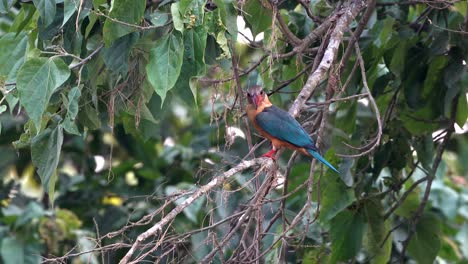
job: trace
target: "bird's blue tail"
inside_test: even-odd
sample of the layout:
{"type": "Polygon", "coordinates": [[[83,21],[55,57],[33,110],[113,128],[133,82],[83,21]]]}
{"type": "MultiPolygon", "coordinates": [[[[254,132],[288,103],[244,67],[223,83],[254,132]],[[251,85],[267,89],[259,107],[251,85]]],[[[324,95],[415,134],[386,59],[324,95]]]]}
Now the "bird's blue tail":
{"type": "Polygon", "coordinates": [[[307,151],[315,158],[324,164],[331,169],[337,173],[339,173],[339,171],[334,167],[323,157],[317,152],[313,150],[309,149],[307,151]]]}

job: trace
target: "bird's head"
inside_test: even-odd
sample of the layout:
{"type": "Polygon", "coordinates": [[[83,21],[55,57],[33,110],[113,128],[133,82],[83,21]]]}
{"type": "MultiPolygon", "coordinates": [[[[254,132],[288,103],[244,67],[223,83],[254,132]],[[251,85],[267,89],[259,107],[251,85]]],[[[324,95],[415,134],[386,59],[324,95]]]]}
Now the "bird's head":
{"type": "Polygon", "coordinates": [[[267,97],[266,93],[263,90],[261,86],[255,85],[256,86],[249,87],[247,90],[247,96],[249,104],[250,104],[254,105],[256,109],[267,97]]]}

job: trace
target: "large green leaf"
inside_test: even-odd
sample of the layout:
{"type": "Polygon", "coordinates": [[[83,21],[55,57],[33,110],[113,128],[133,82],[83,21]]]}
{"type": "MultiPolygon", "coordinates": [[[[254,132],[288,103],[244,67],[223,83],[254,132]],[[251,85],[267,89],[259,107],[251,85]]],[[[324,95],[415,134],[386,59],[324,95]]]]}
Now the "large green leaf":
{"type": "Polygon", "coordinates": [[[0,0],[0,13],[8,13],[9,10],[13,4],[14,0],[0,0]]]}
{"type": "Polygon", "coordinates": [[[393,30],[393,26],[396,20],[392,17],[390,16],[385,19],[386,20],[380,21],[378,21],[374,27],[373,30],[376,34],[376,38],[374,39],[373,44],[379,48],[385,47],[385,46],[388,42],[388,41],[391,37],[393,30]]]}
{"type": "Polygon", "coordinates": [[[227,30],[233,39],[233,41],[235,41],[237,37],[238,32],[237,25],[237,12],[236,8],[233,3],[234,3],[234,1],[214,0],[215,5],[216,4],[217,8],[214,12],[218,12],[219,17],[222,23],[227,29],[227,30]]]}
{"type": "Polygon", "coordinates": [[[13,33],[8,33],[0,38],[0,78],[4,78],[8,81],[13,80],[19,68],[24,62],[24,58],[26,51],[28,39],[27,35],[24,33],[17,34],[13,33]]]}
{"type": "Polygon", "coordinates": [[[113,0],[111,6],[109,15],[112,19],[107,18],[104,24],[103,32],[105,45],[108,46],[115,40],[118,38],[137,30],[137,28],[133,26],[126,25],[124,24],[137,25],[143,18],[146,4],[146,0],[113,0]]]}
{"type": "Polygon", "coordinates": [[[24,254],[24,245],[14,237],[6,237],[1,240],[1,244],[0,251],[2,258],[5,264],[21,264],[25,263],[24,254]]]}
{"type": "MultiPolygon", "coordinates": [[[[350,205],[355,201],[355,197],[352,188],[347,187],[339,174],[335,173],[331,170],[327,170],[325,175],[321,183],[320,196],[321,194],[321,210],[319,218],[323,223],[327,223],[331,219],[350,205]]],[[[334,155],[333,151],[328,151],[327,155],[325,156],[328,161],[333,164],[338,164],[338,159],[334,155]]]]}
{"type": "Polygon", "coordinates": [[[173,88],[180,74],[183,61],[184,49],[182,35],[177,32],[173,32],[173,34],[167,35],[160,39],[155,43],[155,47],[151,49],[149,62],[146,67],[146,71],[148,80],[162,100],[161,104],[163,104],[167,93],[171,88],[173,88]]]}
{"type": "Polygon", "coordinates": [[[70,71],[67,65],[61,59],[56,57],[57,58],[34,58],[27,61],[24,64],[19,70],[17,80],[17,88],[19,92],[20,101],[31,119],[39,132],[41,125],[42,116],[49,102],[50,98],[54,91],[68,79],[70,74],[70,71]]]}
{"type": "Polygon", "coordinates": [[[442,79],[442,73],[448,62],[448,58],[444,55],[445,56],[437,56],[433,58],[430,62],[426,77],[424,81],[424,87],[422,95],[425,99],[429,96],[434,94],[434,89],[438,89],[440,85],[438,81],[442,79]]]}
{"type": "Polygon", "coordinates": [[[174,89],[177,89],[177,93],[186,102],[190,104],[196,101],[197,92],[195,87],[190,83],[191,78],[204,75],[206,73],[205,56],[205,52],[207,37],[207,31],[202,27],[196,27],[196,28],[185,31],[184,36],[184,49],[185,47],[183,62],[180,76],[175,85],[174,89]]]}
{"type": "Polygon", "coordinates": [[[64,16],[62,24],[62,26],[66,24],[67,22],[79,8],[80,4],[80,0],[64,0],[64,16]]]}
{"type": "Polygon", "coordinates": [[[63,142],[63,128],[59,126],[53,129],[47,127],[44,131],[33,138],[31,142],[31,159],[36,168],[41,180],[42,185],[45,190],[50,193],[54,192],[55,181],[57,176],[56,171],[59,162],[62,144],[63,142]]]}
{"type": "MultiPolygon", "coordinates": [[[[243,7],[243,16],[246,21],[250,25],[254,38],[258,34],[272,27],[272,15],[271,10],[266,8],[262,6],[261,0],[247,0],[243,7]]],[[[268,4],[270,3],[265,3],[268,4]]]]}
{"type": "Polygon", "coordinates": [[[45,27],[49,25],[54,21],[56,12],[56,0],[33,0],[34,5],[35,5],[38,10],[43,22],[43,26],[45,27]]]}
{"type": "Polygon", "coordinates": [[[115,73],[119,73],[125,76],[128,71],[128,64],[129,56],[133,46],[138,39],[139,35],[138,33],[133,33],[122,37],[119,39],[113,42],[111,46],[107,48],[103,48],[102,55],[105,63],[108,68],[115,73]]]}
{"type": "Polygon", "coordinates": [[[416,231],[413,236],[408,246],[408,253],[419,263],[433,263],[436,257],[441,246],[440,229],[440,222],[438,218],[433,214],[428,213],[422,216],[416,227],[416,231]]]}
{"type": "Polygon", "coordinates": [[[369,255],[371,263],[378,264],[386,264],[389,260],[391,255],[392,239],[391,234],[383,244],[385,238],[387,234],[390,230],[390,222],[383,220],[383,207],[381,204],[380,200],[372,199],[367,202],[364,206],[364,213],[368,226],[364,245],[369,255]]]}
{"type": "Polygon", "coordinates": [[[362,215],[358,212],[345,210],[332,219],[330,226],[330,232],[332,243],[332,251],[330,263],[336,263],[339,261],[345,261],[355,256],[361,247],[363,237],[366,226],[362,215]]]}

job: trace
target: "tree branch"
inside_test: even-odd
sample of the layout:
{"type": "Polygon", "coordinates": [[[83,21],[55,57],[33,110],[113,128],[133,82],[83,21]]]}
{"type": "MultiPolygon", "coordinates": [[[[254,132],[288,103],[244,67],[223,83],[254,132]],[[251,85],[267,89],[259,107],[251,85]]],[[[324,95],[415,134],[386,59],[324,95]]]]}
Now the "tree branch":
{"type": "Polygon", "coordinates": [[[337,55],[339,46],[343,38],[344,31],[349,27],[349,25],[363,7],[365,3],[361,0],[354,0],[347,6],[340,10],[342,14],[339,18],[333,31],[330,40],[318,69],[311,74],[299,95],[289,110],[289,113],[295,117],[299,115],[300,111],[304,108],[305,103],[310,97],[316,88],[325,77],[332,64],[335,60],[337,55]]]}
{"type": "Polygon", "coordinates": [[[128,263],[133,255],[143,242],[150,237],[155,236],[162,233],[164,227],[186,208],[202,196],[208,193],[209,191],[225,182],[229,178],[240,172],[257,165],[263,165],[265,169],[271,168],[273,165],[273,161],[268,158],[257,158],[250,160],[245,160],[241,162],[236,166],[225,172],[215,177],[208,183],[196,191],[190,196],[184,200],[181,204],[177,206],[163,218],[146,231],[139,235],[129,250],[119,263],[122,264],[128,263]]]}

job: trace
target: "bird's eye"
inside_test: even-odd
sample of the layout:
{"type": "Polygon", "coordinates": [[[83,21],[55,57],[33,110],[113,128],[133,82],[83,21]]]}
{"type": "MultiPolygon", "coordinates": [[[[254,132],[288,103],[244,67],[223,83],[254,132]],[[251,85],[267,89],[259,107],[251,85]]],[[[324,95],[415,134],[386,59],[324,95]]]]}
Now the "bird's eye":
{"type": "Polygon", "coordinates": [[[262,95],[265,93],[262,91],[259,93],[262,95]]]}
{"type": "Polygon", "coordinates": [[[248,95],[246,96],[251,97],[251,94],[249,93],[246,94],[248,95]]]}

